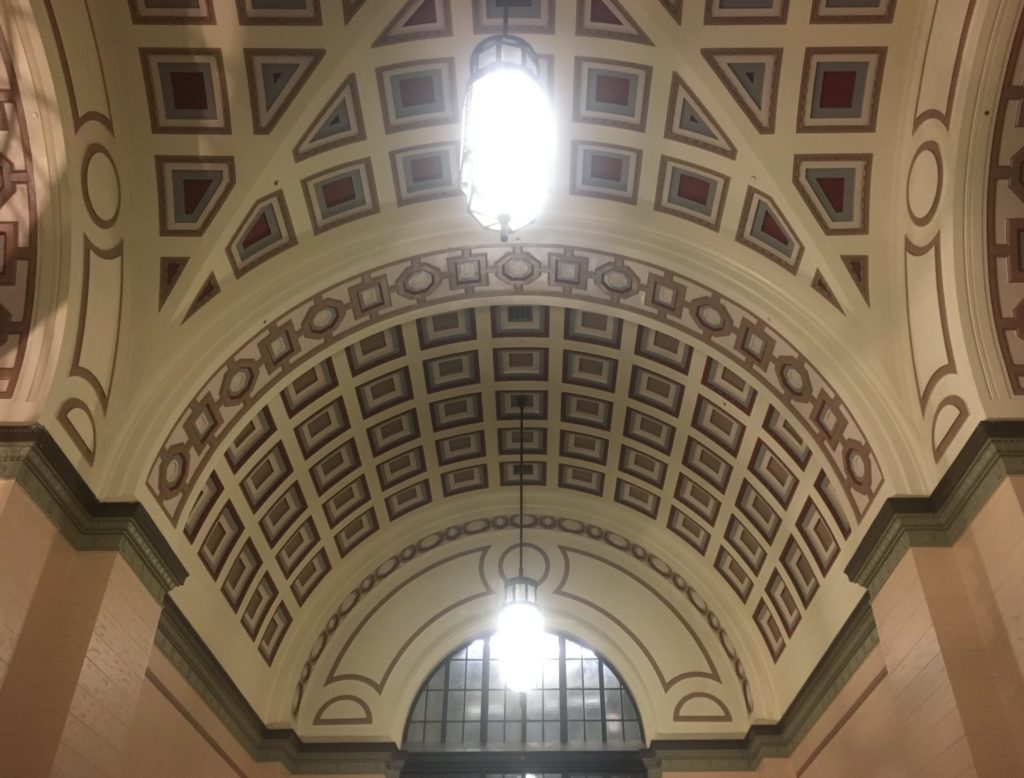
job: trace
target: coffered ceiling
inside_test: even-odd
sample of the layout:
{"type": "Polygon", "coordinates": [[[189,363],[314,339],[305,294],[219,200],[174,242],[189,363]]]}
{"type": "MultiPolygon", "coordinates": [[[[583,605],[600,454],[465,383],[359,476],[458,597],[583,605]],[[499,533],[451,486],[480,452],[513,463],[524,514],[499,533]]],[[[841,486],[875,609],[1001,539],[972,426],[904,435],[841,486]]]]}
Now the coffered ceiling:
{"type": "Polygon", "coordinates": [[[489,625],[514,528],[515,393],[528,395],[526,447],[531,554],[556,623],[598,645],[630,682],[651,736],[742,735],[752,722],[777,720],[861,594],[841,570],[886,496],[928,491],[992,396],[1016,394],[1006,378],[979,394],[972,369],[1014,375],[1012,343],[971,335],[979,320],[963,258],[965,206],[948,192],[979,133],[964,83],[993,100],[1006,49],[997,32],[1007,4],[954,0],[525,0],[512,11],[511,28],[536,46],[558,121],[558,160],[550,198],[539,221],[502,246],[469,217],[458,184],[461,104],[472,46],[501,25],[494,0],[125,0],[108,4],[18,0],[6,25],[0,123],[0,301],[6,324],[0,387],[14,417],[42,415],[101,496],[142,500],[192,573],[176,600],[264,719],[315,738],[395,738],[422,675],[449,650],[489,625]],[[660,647],[637,660],[635,645],[660,647]]]}

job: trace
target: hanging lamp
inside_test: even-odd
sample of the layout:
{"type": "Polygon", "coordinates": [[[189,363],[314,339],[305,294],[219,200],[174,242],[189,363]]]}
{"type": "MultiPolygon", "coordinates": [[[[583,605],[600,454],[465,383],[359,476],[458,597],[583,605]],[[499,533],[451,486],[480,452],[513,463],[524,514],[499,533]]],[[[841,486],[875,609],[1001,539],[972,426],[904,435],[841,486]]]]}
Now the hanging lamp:
{"type": "Polygon", "coordinates": [[[524,538],[524,449],[525,445],[524,426],[525,408],[528,398],[524,395],[517,395],[512,399],[519,410],[519,510],[518,575],[506,580],[504,603],[492,644],[499,650],[501,678],[509,689],[516,692],[525,692],[538,687],[545,656],[545,640],[544,621],[537,602],[538,582],[525,574],[523,560],[524,538]]]}
{"type": "Polygon", "coordinates": [[[555,152],[555,123],[551,103],[540,81],[540,60],[532,46],[522,38],[509,34],[509,0],[497,0],[504,8],[503,33],[486,38],[476,46],[470,57],[470,75],[464,103],[461,169],[461,183],[471,215],[485,228],[500,231],[502,242],[507,241],[510,233],[527,225],[537,218],[549,191],[555,152]]]}

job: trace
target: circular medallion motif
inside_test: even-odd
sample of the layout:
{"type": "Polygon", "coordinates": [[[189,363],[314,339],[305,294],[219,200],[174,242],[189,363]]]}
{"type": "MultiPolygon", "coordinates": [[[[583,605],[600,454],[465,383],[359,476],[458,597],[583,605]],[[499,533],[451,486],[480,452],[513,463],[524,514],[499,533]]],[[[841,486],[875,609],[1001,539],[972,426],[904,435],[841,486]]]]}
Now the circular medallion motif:
{"type": "Polygon", "coordinates": [[[164,461],[162,469],[162,478],[163,484],[166,490],[172,492],[179,488],[187,471],[187,457],[182,453],[178,452],[173,454],[164,461]]]}
{"type": "Polygon", "coordinates": [[[238,401],[248,394],[255,380],[255,372],[250,365],[242,364],[236,364],[229,367],[223,382],[223,394],[233,401],[238,401]]]}
{"type": "Polygon", "coordinates": [[[629,274],[623,270],[618,268],[613,268],[604,272],[601,276],[601,282],[604,287],[615,294],[625,294],[631,291],[632,287],[632,280],[629,274]]]}
{"type": "Polygon", "coordinates": [[[729,328],[731,321],[729,315],[725,309],[718,301],[706,299],[698,302],[696,309],[696,318],[703,328],[712,332],[720,332],[729,328]]]}
{"type": "Polygon", "coordinates": [[[780,380],[787,390],[797,398],[803,397],[810,392],[810,380],[805,369],[797,361],[790,359],[780,359],[777,371],[780,380]]]}
{"type": "Polygon", "coordinates": [[[930,222],[936,211],[940,202],[943,179],[943,172],[940,149],[934,141],[928,141],[918,148],[911,162],[907,184],[907,206],[910,217],[917,226],[923,226],[930,222]]]}
{"type": "Polygon", "coordinates": [[[337,304],[327,301],[319,301],[313,305],[307,313],[303,321],[303,331],[313,336],[322,335],[332,330],[340,320],[341,314],[337,304]]]}
{"type": "Polygon", "coordinates": [[[429,291],[434,287],[436,280],[433,274],[427,269],[421,267],[410,272],[404,277],[401,283],[404,290],[409,294],[415,296],[423,294],[429,291]]]}
{"type": "Polygon", "coordinates": [[[107,150],[99,144],[92,144],[86,150],[82,165],[82,180],[81,184],[86,208],[91,218],[97,226],[107,230],[113,226],[118,217],[121,204],[121,194],[118,174],[112,158],[107,150]]]}
{"type": "Polygon", "coordinates": [[[855,483],[859,485],[866,482],[869,469],[868,463],[863,452],[858,448],[853,446],[849,446],[846,451],[845,458],[848,474],[855,483]]]}

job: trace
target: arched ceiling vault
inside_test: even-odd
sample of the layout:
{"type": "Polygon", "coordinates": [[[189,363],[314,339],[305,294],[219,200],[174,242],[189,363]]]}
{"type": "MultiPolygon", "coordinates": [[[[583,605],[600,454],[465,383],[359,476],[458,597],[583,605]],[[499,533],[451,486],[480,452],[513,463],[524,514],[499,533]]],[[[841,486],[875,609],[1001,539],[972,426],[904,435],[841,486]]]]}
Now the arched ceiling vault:
{"type": "MultiPolygon", "coordinates": [[[[279,289],[297,281],[307,295],[313,279],[336,279],[398,257],[480,242],[453,185],[459,99],[469,50],[488,24],[486,3],[376,3],[346,12],[312,2],[287,25],[267,25],[256,10],[179,19],[171,12],[152,12],[141,0],[96,30],[109,80],[111,111],[123,117],[121,136],[152,139],[153,164],[120,175],[125,207],[150,203],[121,224],[127,241],[148,245],[159,234],[159,266],[124,303],[136,320],[161,322],[135,331],[131,371],[121,372],[121,396],[134,398],[126,418],[157,419],[174,410],[136,399],[161,394],[167,376],[189,376],[189,365],[169,364],[163,355],[204,347],[211,329],[245,335],[243,309],[280,307],[279,289]],[[414,157],[418,169],[441,171],[409,189],[414,157]],[[363,194],[327,205],[353,186],[363,194]],[[136,48],[113,44],[134,39],[136,48]]],[[[751,301],[804,299],[810,320],[795,324],[801,331],[822,333],[822,355],[846,353],[843,370],[870,375],[880,397],[893,396],[899,373],[874,349],[843,346],[864,340],[865,322],[899,302],[880,288],[870,300],[869,256],[888,252],[884,223],[893,193],[885,180],[872,186],[870,168],[891,165],[900,149],[875,139],[900,124],[901,83],[883,78],[913,52],[887,45],[916,23],[913,12],[893,16],[888,1],[856,28],[830,22],[813,25],[819,46],[807,49],[785,2],[759,14],[709,6],[706,19],[673,27],[673,17],[659,4],[543,2],[521,26],[544,56],[562,133],[554,190],[546,215],[526,238],[565,242],[564,227],[587,218],[590,247],[627,233],[632,241],[674,246],[656,261],[698,279],[707,273],[724,280],[713,288],[742,290],[751,301]],[[776,46],[754,45],[763,30],[780,30],[776,46]],[[594,166],[621,174],[616,182],[591,175],[594,166]],[[588,90],[611,89],[604,103],[588,90]],[[884,228],[870,232],[872,210],[884,228]]],[[[117,492],[131,487],[134,455],[102,467],[117,492]]],[[[903,415],[894,413],[878,430],[900,429],[903,415]]],[[[126,440],[150,437],[133,428],[123,434],[126,440]]]]}
{"type": "MultiPolygon", "coordinates": [[[[756,716],[771,717],[800,686],[806,654],[821,651],[859,595],[840,572],[885,481],[878,459],[847,406],[808,361],[757,317],[692,282],[674,291],[652,268],[593,252],[539,246],[515,255],[499,247],[458,257],[443,254],[381,270],[396,288],[364,280],[317,295],[249,341],[199,392],[163,445],[147,478],[147,491],[196,578],[182,604],[213,632],[225,656],[242,658],[254,645],[270,668],[288,683],[339,595],[427,527],[446,529],[453,518],[507,513],[515,494],[518,443],[513,395],[528,396],[525,442],[529,506],[577,520],[600,514],[600,526],[664,555],[702,586],[702,597],[720,604],[721,619],[744,646],[762,692],[756,716]],[[649,287],[678,295],[678,316],[626,320],[601,309],[539,305],[482,305],[444,310],[395,325],[384,316],[343,349],[331,342],[334,330],[353,317],[361,299],[405,298],[414,307],[440,280],[486,268],[496,285],[579,271],[584,265],[593,285],[616,291],[620,311],[635,307],[627,286],[649,287]],[[280,371],[267,359],[292,338],[301,350],[293,369],[280,371]]],[[[261,667],[240,661],[236,677],[263,689],[261,667]]]]}
{"type": "MultiPolygon", "coordinates": [[[[541,219],[504,247],[473,226],[457,187],[459,112],[471,46],[497,25],[490,0],[201,0],[178,3],[125,0],[116,7],[17,0],[23,38],[49,58],[50,73],[7,55],[26,75],[0,98],[8,110],[0,168],[1,314],[27,299],[46,300],[44,325],[4,342],[2,399],[44,395],[45,370],[58,370],[43,415],[101,496],[141,499],[192,573],[176,600],[263,718],[313,739],[394,738],[420,677],[448,651],[490,624],[509,542],[516,445],[510,395],[527,393],[532,563],[553,571],[542,589],[557,623],[598,645],[624,672],[658,735],[741,735],[752,722],[777,720],[859,597],[841,572],[885,496],[930,489],[979,404],[964,336],[955,201],[943,192],[957,163],[958,80],[999,15],[972,2],[793,0],[530,0],[512,23],[541,53],[561,132],[553,192],[541,219]],[[656,645],[664,622],[690,636],[675,671],[630,656],[630,641],[656,645]],[[47,290],[33,288],[35,263],[46,246],[66,246],[47,290]],[[677,688],[664,680],[705,662],[715,671],[677,688]],[[41,129],[63,126],[67,160],[41,129]],[[365,645],[346,654],[345,641],[358,631],[365,645]],[[417,622],[394,604],[414,600],[417,622]],[[402,623],[390,638],[372,632],[402,623]],[[635,592],[637,608],[615,600],[635,592]]],[[[997,186],[1007,167],[992,163],[997,186]]]]}

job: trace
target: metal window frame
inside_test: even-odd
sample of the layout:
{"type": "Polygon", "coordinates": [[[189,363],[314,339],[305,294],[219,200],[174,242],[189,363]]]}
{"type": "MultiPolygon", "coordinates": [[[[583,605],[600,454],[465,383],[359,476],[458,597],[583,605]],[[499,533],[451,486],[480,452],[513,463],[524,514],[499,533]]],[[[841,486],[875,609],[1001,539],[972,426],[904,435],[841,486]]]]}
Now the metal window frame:
{"type": "MultiPolygon", "coordinates": [[[[567,698],[567,641],[571,642],[592,653],[597,662],[598,688],[589,690],[584,679],[585,673],[581,660],[581,671],[580,689],[584,699],[583,728],[587,750],[619,746],[624,749],[644,746],[644,727],[633,695],[616,669],[599,654],[580,640],[562,633],[550,633],[558,637],[559,742],[547,741],[544,712],[544,687],[539,691],[541,698],[541,742],[532,742],[527,739],[528,726],[527,693],[518,693],[520,743],[504,743],[505,726],[514,720],[504,716],[491,722],[489,709],[492,664],[495,660],[491,656],[491,635],[475,638],[458,647],[433,668],[419,688],[408,713],[403,731],[403,748],[411,751],[437,749],[444,751],[448,744],[449,724],[460,726],[460,738],[455,747],[464,751],[495,751],[495,745],[488,743],[490,725],[502,726],[502,748],[522,752],[558,746],[564,748],[578,743],[569,741],[569,722],[567,698]],[[625,740],[609,743],[604,671],[606,667],[619,679],[624,704],[627,697],[635,715],[642,742],[634,743],[625,740]],[[466,675],[468,679],[469,657],[468,648],[477,640],[483,641],[480,718],[474,721],[465,717],[465,701],[470,693],[465,684],[458,690],[451,689],[451,663],[464,651],[466,656],[457,660],[466,663],[466,675]],[[429,690],[430,681],[443,667],[441,734],[439,743],[426,742],[426,720],[414,721],[412,717],[418,702],[429,690]],[[599,694],[601,734],[600,744],[586,740],[586,691],[595,691],[599,694]],[[448,722],[448,702],[451,691],[458,691],[464,695],[463,718],[458,721],[448,722]],[[417,743],[408,743],[409,728],[415,724],[424,724],[424,741],[417,743]],[[475,745],[464,741],[465,726],[479,723],[479,739],[475,745]]],[[[627,720],[623,711],[622,726],[625,739],[626,723],[632,723],[633,719],[627,720]]],[[[424,717],[428,707],[424,697],[424,717]]],[[[507,698],[504,709],[508,709],[507,698]]]]}

